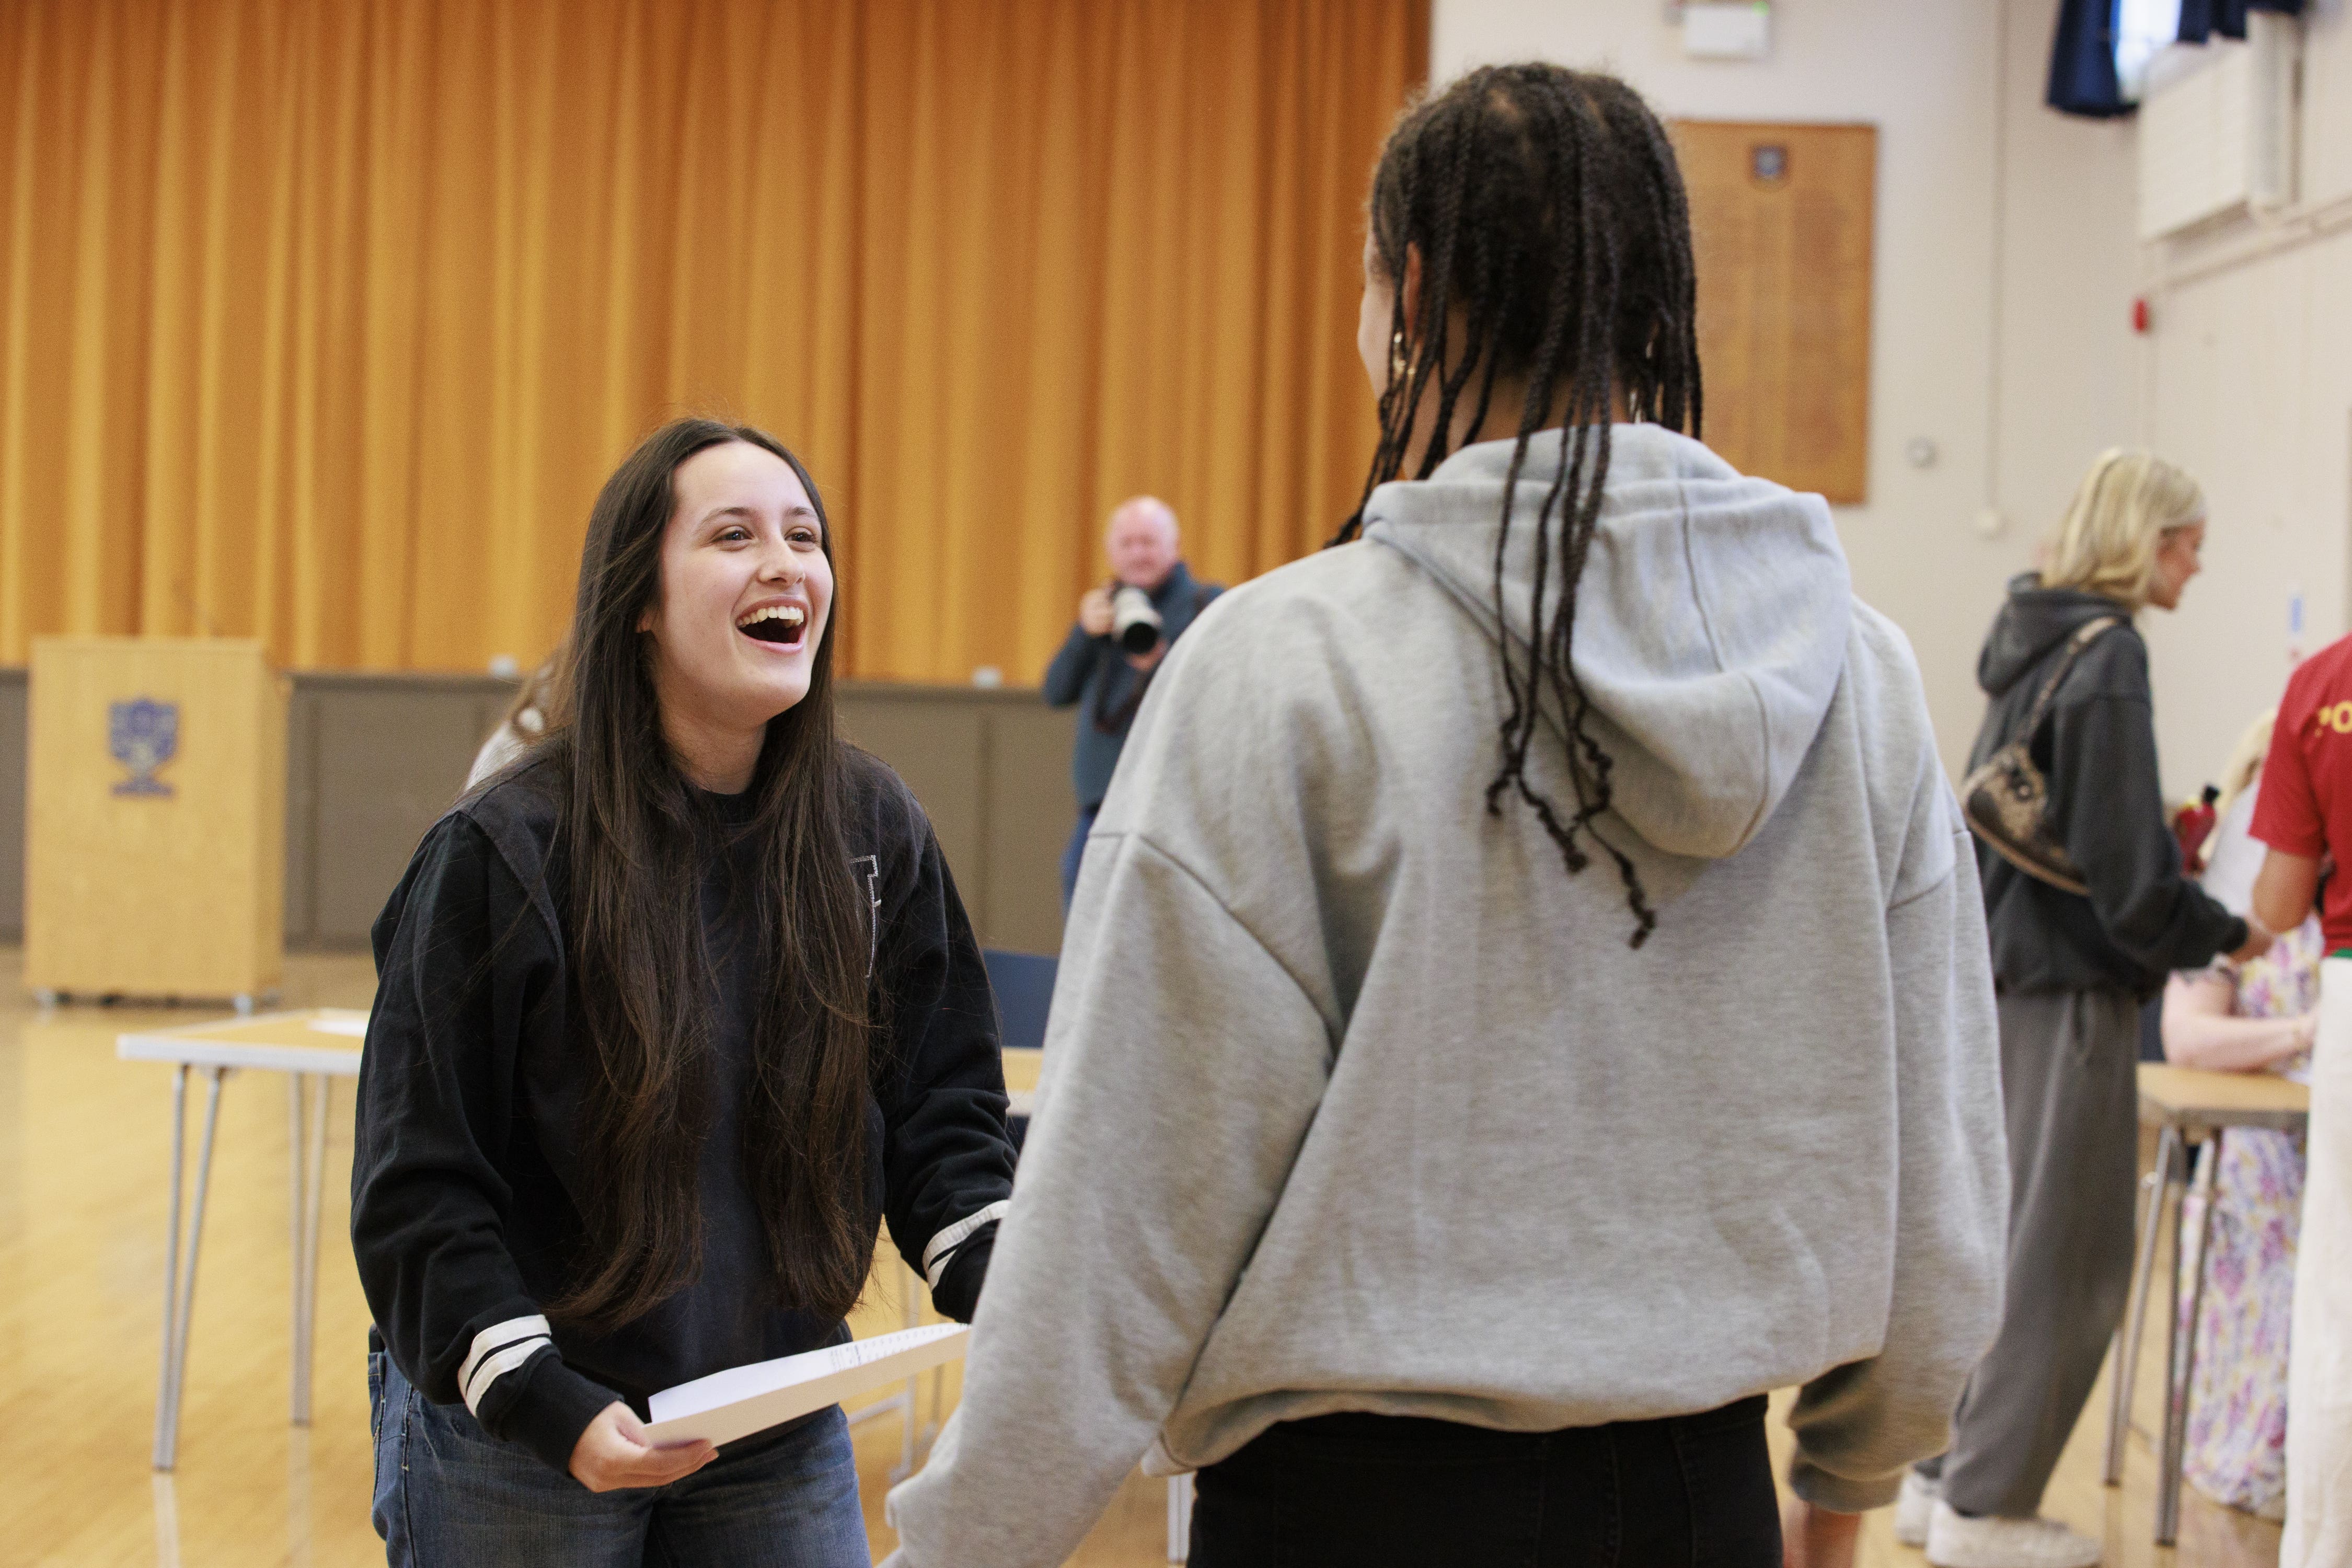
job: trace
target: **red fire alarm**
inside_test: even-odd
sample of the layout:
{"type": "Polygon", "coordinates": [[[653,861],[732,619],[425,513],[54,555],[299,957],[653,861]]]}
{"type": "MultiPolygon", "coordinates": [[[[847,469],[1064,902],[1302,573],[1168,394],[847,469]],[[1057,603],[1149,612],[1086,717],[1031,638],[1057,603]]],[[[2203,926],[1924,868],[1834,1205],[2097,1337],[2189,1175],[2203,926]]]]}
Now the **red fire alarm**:
{"type": "Polygon", "coordinates": [[[2131,320],[2133,330],[2139,334],[2147,334],[2151,326],[2151,313],[2149,305],[2145,297],[2135,298],[2131,310],[2131,320]]]}

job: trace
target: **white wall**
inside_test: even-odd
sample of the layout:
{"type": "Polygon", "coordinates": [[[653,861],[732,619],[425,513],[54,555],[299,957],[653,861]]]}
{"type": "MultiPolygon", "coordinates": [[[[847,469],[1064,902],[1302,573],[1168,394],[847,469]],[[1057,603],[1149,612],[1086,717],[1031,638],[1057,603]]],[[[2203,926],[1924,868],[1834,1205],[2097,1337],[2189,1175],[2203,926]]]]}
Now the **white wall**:
{"type": "Polygon", "coordinates": [[[2295,208],[2266,227],[2243,220],[2188,241],[2152,246],[2139,257],[2155,326],[2139,348],[2140,438],[2195,473],[2206,488],[2211,517],[2202,574],[2176,615],[2147,617],[2157,689],[2158,741],[2170,793],[2182,796],[2220,771],[2240,731],[2275,699],[2290,663],[2286,601],[2299,592],[2306,607],[2301,652],[2310,653],[2352,626],[2352,23],[2343,0],[2324,0],[2305,24],[2301,131],[2302,187],[2295,208]]]}
{"type": "Polygon", "coordinates": [[[1666,115],[1696,118],[1870,121],[1880,127],[1869,503],[1837,510],[1861,595],[1904,626],[1917,650],[1947,764],[1964,758],[1983,709],[1974,680],[1975,658],[2008,575],[2030,565],[2032,549],[2095,452],[2132,436],[2135,363],[2127,319],[2135,271],[2132,146],[2129,127],[2064,119],[2041,107],[2054,0],[1786,0],[1775,8],[1772,58],[1757,63],[1689,61],[1654,0],[1434,0],[1432,71],[1440,80],[1473,65],[1534,57],[1615,69],[1666,115]],[[1923,435],[1938,446],[1939,461],[1923,471],[1905,462],[1905,445],[1923,435]],[[2005,530],[1987,539],[1975,525],[1989,506],[2007,517],[2005,530]]]}

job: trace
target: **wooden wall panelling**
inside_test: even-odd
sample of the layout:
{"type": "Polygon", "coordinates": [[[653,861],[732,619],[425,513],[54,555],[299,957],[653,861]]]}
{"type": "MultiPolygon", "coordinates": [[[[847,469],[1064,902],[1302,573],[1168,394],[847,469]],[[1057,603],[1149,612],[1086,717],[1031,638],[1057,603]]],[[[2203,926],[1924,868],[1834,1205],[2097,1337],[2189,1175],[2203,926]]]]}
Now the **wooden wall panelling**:
{"type": "Polygon", "coordinates": [[[987,880],[986,837],[982,826],[988,808],[985,766],[986,715],[982,707],[929,688],[871,688],[844,691],[838,710],[845,737],[885,761],[897,772],[924,808],[968,907],[987,880]]]}
{"type": "Polygon", "coordinates": [[[1028,952],[1058,952],[1062,931],[1057,865],[1076,813],[1067,769],[1074,738],[1073,713],[1046,709],[1032,691],[851,682],[843,688],[841,721],[845,735],[893,766],[925,807],[979,938],[985,945],[1028,952]]]}
{"type": "MultiPolygon", "coordinates": [[[[421,835],[457,795],[476,748],[500,718],[514,685],[488,677],[331,673],[296,675],[288,717],[283,864],[285,940],[292,947],[348,948],[362,944],[421,835]]],[[[898,769],[930,815],[975,927],[984,943],[1032,952],[1058,952],[1061,930],[1057,863],[1076,809],[1067,780],[1073,715],[1045,709],[1030,691],[844,683],[841,703],[843,731],[898,769]]],[[[0,668],[0,942],[21,941],[21,859],[26,840],[22,788],[26,753],[24,671],[0,668]]]]}
{"type": "Polygon", "coordinates": [[[1688,190],[1696,268],[1706,442],[1735,468],[1845,504],[1866,500],[1876,128],[1865,125],[1677,121],[1670,127],[1688,190]]]}
{"type": "Polygon", "coordinates": [[[992,945],[1022,952],[1058,953],[1062,933],[1059,860],[1076,819],[1076,799],[1068,765],[1075,737],[1075,711],[1053,710],[1034,702],[995,705],[988,710],[992,729],[986,760],[989,803],[985,908],[973,910],[975,921],[992,945]]]}
{"type": "Polygon", "coordinates": [[[318,696],[298,679],[289,710],[288,740],[285,922],[289,946],[308,945],[315,942],[319,840],[317,775],[318,696]]]}
{"type": "Polygon", "coordinates": [[[339,678],[317,684],[315,752],[316,842],[311,941],[326,945],[362,944],[425,833],[461,794],[467,772],[483,737],[479,682],[469,678],[445,683],[424,679],[361,681],[339,678]]]}
{"type": "Polygon", "coordinates": [[[22,939],[26,767],[27,685],[23,668],[0,670],[0,942],[14,942],[22,939]]]}

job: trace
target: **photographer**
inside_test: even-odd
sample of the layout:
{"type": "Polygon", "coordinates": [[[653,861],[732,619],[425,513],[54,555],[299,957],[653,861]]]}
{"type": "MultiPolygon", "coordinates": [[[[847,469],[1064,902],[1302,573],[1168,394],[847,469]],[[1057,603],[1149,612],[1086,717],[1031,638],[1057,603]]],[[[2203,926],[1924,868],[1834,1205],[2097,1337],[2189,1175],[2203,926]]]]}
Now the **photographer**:
{"type": "Polygon", "coordinates": [[[1113,574],[1109,584],[1088,590],[1080,602],[1076,625],[1045,674],[1044,693],[1051,707],[1080,707],[1072,767],[1078,808],[1076,825],[1060,865],[1064,907],[1067,910],[1087,837],[1109,784],[1126,736],[1155,670],[1170,647],[1223,587],[1194,582],[1179,554],[1179,527],[1174,512],[1158,498],[1139,495],[1120,504],[1110,515],[1105,541],[1113,574]]]}

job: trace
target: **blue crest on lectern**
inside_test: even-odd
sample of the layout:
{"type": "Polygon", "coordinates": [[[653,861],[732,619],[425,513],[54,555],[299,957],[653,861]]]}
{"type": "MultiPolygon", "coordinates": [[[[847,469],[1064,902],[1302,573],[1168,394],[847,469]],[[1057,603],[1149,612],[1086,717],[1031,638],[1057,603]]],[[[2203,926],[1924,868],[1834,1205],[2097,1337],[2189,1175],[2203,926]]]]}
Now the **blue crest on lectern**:
{"type": "Polygon", "coordinates": [[[119,796],[172,796],[173,786],[154,778],[154,773],[175,755],[180,710],[176,704],[158,702],[145,698],[109,705],[109,745],[113,758],[131,770],[131,777],[113,785],[112,793],[119,796]]]}

